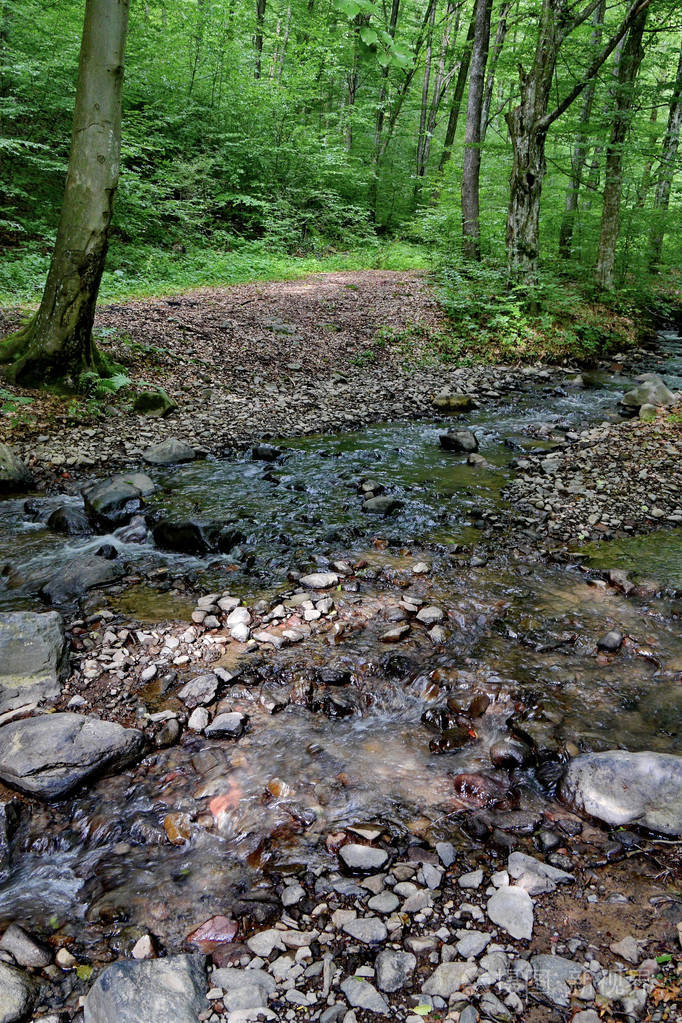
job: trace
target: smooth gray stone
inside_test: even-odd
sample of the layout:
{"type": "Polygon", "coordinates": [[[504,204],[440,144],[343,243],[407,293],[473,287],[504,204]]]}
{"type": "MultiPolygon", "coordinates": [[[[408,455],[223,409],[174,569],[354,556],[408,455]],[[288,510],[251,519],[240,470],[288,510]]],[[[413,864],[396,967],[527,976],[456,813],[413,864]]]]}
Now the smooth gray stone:
{"type": "Polygon", "coordinates": [[[30,612],[13,612],[0,615],[0,714],[28,704],[54,700],[60,695],[62,679],[66,665],[66,650],[62,618],[55,611],[41,614],[30,612]]]}
{"type": "Polygon", "coordinates": [[[0,780],[26,794],[46,800],[63,798],[86,780],[110,767],[128,764],[142,753],[145,747],[145,739],[141,732],[93,717],[64,712],[45,715],[12,722],[0,728],[0,780]]]}
{"type": "Polygon", "coordinates": [[[21,971],[0,961],[0,1023],[13,1023],[25,1020],[30,1013],[35,1003],[38,992],[38,987],[35,982],[21,971]]]}
{"type": "Polygon", "coordinates": [[[510,877],[519,882],[519,886],[525,888],[531,895],[555,890],[556,884],[574,882],[574,875],[545,863],[540,860],[517,851],[509,854],[507,869],[510,877]]]}
{"type": "Polygon", "coordinates": [[[195,450],[184,441],[174,438],[169,438],[152,445],[142,453],[142,457],[147,463],[155,465],[166,465],[183,463],[195,460],[197,456],[195,450]]]}
{"type": "Polygon", "coordinates": [[[611,825],[637,824],[669,836],[682,836],[682,756],[648,751],[635,753],[619,750],[582,754],[571,760],[561,781],[559,790],[560,798],[576,809],[611,825]]]}
{"type": "Polygon", "coordinates": [[[52,957],[49,951],[30,936],[17,923],[11,923],[0,940],[0,949],[11,954],[19,966],[43,968],[50,964],[52,957]]]}
{"type": "Polygon", "coordinates": [[[371,983],[363,979],[354,977],[348,977],[341,983],[340,987],[352,1007],[361,1008],[379,1015],[389,1015],[389,1007],[384,998],[371,983]]]}
{"type": "Polygon", "coordinates": [[[531,957],[531,963],[536,987],[554,1003],[561,1006],[568,1007],[570,1003],[568,982],[576,981],[584,971],[584,966],[571,960],[556,956],[542,954],[531,957]]]}
{"type": "Polygon", "coordinates": [[[204,729],[204,736],[211,738],[238,738],[243,734],[248,720],[247,716],[239,712],[231,712],[218,715],[211,724],[204,729]]]}
{"type": "Polygon", "coordinates": [[[350,843],[343,846],[339,852],[339,856],[349,870],[360,873],[372,873],[381,869],[387,863],[388,855],[385,850],[355,843],[350,843]]]}
{"type": "Polygon", "coordinates": [[[375,963],[375,972],[378,989],[385,992],[392,992],[402,989],[411,981],[416,965],[416,957],[411,953],[401,951],[385,950],[378,954],[375,963]]]}
{"type": "Polygon", "coordinates": [[[106,968],[100,975],[88,993],[84,1004],[85,1023],[176,1023],[197,1023],[198,1015],[208,1008],[205,957],[201,955],[178,955],[167,958],[141,961],[120,961],[106,968]]]}
{"type": "Polygon", "coordinates": [[[178,698],[190,709],[209,704],[215,699],[221,682],[214,673],[206,673],[192,679],[183,686],[177,693],[178,698]]]}
{"type": "Polygon", "coordinates": [[[646,404],[658,407],[674,404],[675,397],[665,384],[662,379],[654,374],[647,374],[648,379],[644,380],[639,386],[625,393],[620,401],[623,406],[637,409],[646,404]]]}
{"type": "Polygon", "coordinates": [[[0,443],[0,494],[9,493],[30,489],[34,482],[32,475],[28,468],[14,453],[7,445],[0,443]]]}
{"type": "Polygon", "coordinates": [[[478,965],[465,962],[461,963],[449,962],[439,965],[426,981],[422,988],[424,994],[440,997],[446,999],[471,983],[478,973],[478,965]]]}
{"type": "Polygon", "coordinates": [[[383,921],[376,917],[361,917],[344,924],[343,929],[348,935],[361,942],[368,945],[375,944],[385,941],[387,937],[387,929],[383,921]]]}
{"type": "Polygon", "coordinates": [[[219,987],[227,991],[232,991],[242,987],[257,985],[261,986],[269,994],[273,994],[276,989],[276,982],[273,976],[264,970],[260,969],[246,969],[235,967],[216,968],[211,975],[211,984],[215,987],[219,987]]]}
{"type": "Polygon", "coordinates": [[[504,929],[513,937],[517,939],[530,939],[532,935],[533,923],[533,907],[531,898],[526,891],[518,887],[503,887],[494,893],[488,901],[487,906],[487,914],[491,921],[504,929]]]}

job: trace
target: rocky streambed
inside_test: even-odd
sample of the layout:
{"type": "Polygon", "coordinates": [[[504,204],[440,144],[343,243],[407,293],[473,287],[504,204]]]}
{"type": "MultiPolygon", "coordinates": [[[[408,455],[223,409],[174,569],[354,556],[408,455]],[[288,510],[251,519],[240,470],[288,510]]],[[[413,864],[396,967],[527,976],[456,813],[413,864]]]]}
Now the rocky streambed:
{"type": "Polygon", "coordinates": [[[679,436],[665,411],[650,424],[622,422],[622,396],[636,387],[616,374],[598,382],[541,369],[502,377],[487,395],[450,383],[435,394],[430,418],[337,435],[273,442],[273,437],[225,459],[206,460],[200,447],[170,432],[121,474],[70,484],[67,492],[10,497],[0,511],[3,576],[0,657],[0,900],[0,1018],[89,1021],[304,1019],[361,1023],[382,1017],[411,1021],[674,1019],[679,1008],[682,647],[675,556],[657,561],[658,525],[677,537],[679,436]],[[595,564],[585,540],[639,540],[638,557],[595,564]],[[629,505],[616,452],[636,448],[643,430],[646,477],[637,477],[629,505]]]}

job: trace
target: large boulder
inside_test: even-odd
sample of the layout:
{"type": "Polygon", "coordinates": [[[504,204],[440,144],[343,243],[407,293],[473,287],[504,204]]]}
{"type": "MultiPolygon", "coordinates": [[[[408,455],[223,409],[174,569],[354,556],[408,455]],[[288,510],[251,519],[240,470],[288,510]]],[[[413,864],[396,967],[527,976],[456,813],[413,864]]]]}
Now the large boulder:
{"type": "Polygon", "coordinates": [[[159,389],[141,392],[135,399],[133,406],[134,412],[154,418],[164,417],[168,415],[178,407],[170,398],[163,388],[157,388],[159,389]]]}
{"type": "Polygon", "coordinates": [[[30,489],[34,482],[32,475],[26,466],[7,445],[0,443],[0,494],[11,493],[30,489]]]}
{"type": "Polygon", "coordinates": [[[39,990],[39,985],[22,971],[15,968],[3,962],[0,962],[0,1023],[13,1023],[26,1020],[34,1006],[39,990]]]}
{"type": "Polygon", "coordinates": [[[579,755],[570,761],[561,781],[559,791],[560,797],[575,809],[614,826],[639,824],[653,831],[672,836],[682,836],[682,756],[648,751],[635,753],[619,750],[579,755]]]}
{"type": "Polygon", "coordinates": [[[93,531],[92,524],[83,510],[72,506],[61,506],[51,513],[47,521],[48,528],[67,535],[82,536],[92,535],[93,531]]]}
{"type": "Polygon", "coordinates": [[[211,528],[201,523],[189,520],[183,521],[173,521],[169,519],[163,519],[153,527],[153,539],[159,548],[192,555],[203,555],[213,550],[212,535],[211,528]]]}
{"type": "Polygon", "coordinates": [[[176,955],[163,959],[119,961],[108,967],[101,973],[86,997],[84,1005],[84,1023],[176,1023],[197,1023],[200,1014],[208,1008],[205,957],[201,955],[176,955]]]}
{"type": "Polygon", "coordinates": [[[475,404],[474,396],[467,393],[453,392],[445,388],[433,397],[432,401],[435,408],[441,411],[455,413],[465,412],[471,410],[475,404]]]}
{"type": "Polygon", "coordinates": [[[644,405],[649,405],[657,407],[672,405],[675,400],[675,396],[667,387],[662,379],[655,374],[645,374],[640,378],[641,383],[635,388],[625,393],[621,400],[621,405],[630,410],[637,411],[644,405]]]}
{"type": "Polygon", "coordinates": [[[141,456],[147,463],[155,465],[167,465],[188,462],[195,460],[197,455],[194,449],[184,441],[174,438],[169,438],[148,447],[141,456]]]}
{"type": "Polygon", "coordinates": [[[0,714],[23,707],[57,699],[61,690],[61,679],[65,666],[66,647],[62,619],[55,611],[39,614],[31,612],[13,612],[0,614],[0,714]]]}
{"type": "Polygon", "coordinates": [[[125,524],[134,514],[140,510],[144,501],[155,489],[153,481],[145,474],[133,472],[119,474],[91,485],[82,491],[86,514],[95,525],[109,529],[125,524]]]}
{"type": "Polygon", "coordinates": [[[125,765],[136,759],[145,749],[145,739],[141,732],[93,717],[63,712],[14,721],[0,728],[0,780],[23,793],[46,800],[58,799],[67,795],[85,781],[111,767],[125,765]]]}
{"type": "Polygon", "coordinates": [[[446,450],[460,452],[470,453],[478,450],[478,442],[476,437],[472,431],[468,430],[449,430],[445,434],[441,434],[439,439],[441,447],[446,450]]]}
{"type": "Polygon", "coordinates": [[[56,571],[39,589],[39,595],[48,604],[68,604],[90,589],[108,585],[119,580],[124,575],[124,568],[116,561],[96,554],[74,559],[56,571]]]}

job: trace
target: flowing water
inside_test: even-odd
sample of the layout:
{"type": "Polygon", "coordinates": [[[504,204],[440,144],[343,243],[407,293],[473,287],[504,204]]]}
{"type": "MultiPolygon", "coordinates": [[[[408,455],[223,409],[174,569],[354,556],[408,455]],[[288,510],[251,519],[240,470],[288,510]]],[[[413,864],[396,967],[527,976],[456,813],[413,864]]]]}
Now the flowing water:
{"type": "MultiPolygon", "coordinates": [[[[99,781],[66,802],[25,813],[0,892],[0,915],[43,930],[60,927],[94,948],[103,939],[121,948],[145,926],[170,948],[179,948],[189,931],[214,914],[235,911],[263,920],[273,899],[273,877],[313,865],[335,863],[325,840],[340,828],[373,824],[395,833],[440,833],[457,842],[468,841],[458,829],[463,807],[452,782],[461,772],[482,772],[508,794],[492,817],[503,828],[505,812],[536,819],[552,790],[531,767],[503,771],[490,763],[496,742],[531,738],[551,761],[579,749],[629,748],[682,751],[682,647],[678,604],[672,596],[627,599],[612,589],[591,585],[580,569],[539,563],[530,543],[508,558],[458,556],[458,545],[477,538],[481,511],[498,509],[512,459],[530,447],[550,449],[577,427],[614,416],[626,380],[607,376],[595,390],[572,390],[549,381],[545,392],[527,390],[467,417],[487,464],[473,467],[437,444],[445,422],[382,424],[357,433],[285,441],[285,458],[267,465],[244,456],[155,471],[154,509],[173,517],[225,522],[237,518],[247,539],[235,552],[203,559],[157,550],[149,536],[135,544],[114,535],[66,540],[47,529],[44,521],[64,497],[38,499],[39,522],[28,521],[23,499],[0,504],[0,563],[5,563],[2,608],[35,607],[38,582],[66,558],[112,543],[137,579],[109,599],[120,620],[186,619],[193,605],[171,585],[184,577],[254,598],[285,587],[288,569],[312,563],[318,555],[363,556],[368,566],[358,590],[333,594],[343,615],[358,622],[331,647],[324,635],[278,653],[247,658],[227,692],[232,706],[250,714],[250,732],[236,744],[186,734],[180,744],[154,753],[132,769],[99,781]],[[422,556],[432,565],[430,575],[414,577],[408,591],[450,611],[448,641],[438,648],[418,630],[395,650],[378,641],[388,610],[406,593],[399,581],[422,556]],[[485,715],[469,717],[470,739],[449,752],[433,752],[434,728],[450,704],[466,710],[476,697],[490,701],[485,715]],[[370,477],[403,503],[397,515],[378,520],[362,512],[357,482],[370,477]],[[168,813],[183,813],[192,838],[179,848],[168,843],[163,823],[168,813]],[[596,639],[616,626],[627,637],[621,653],[611,658],[596,655],[596,639]],[[351,680],[345,686],[317,686],[321,668],[340,668],[351,680]],[[268,714],[262,698],[281,702],[281,713],[268,714]],[[166,593],[158,585],[158,569],[167,569],[166,593]]],[[[680,531],[666,534],[662,548],[656,535],[587,553],[608,567],[642,565],[672,587],[679,585],[680,531]]],[[[180,709],[176,698],[155,692],[153,709],[180,709]]],[[[673,374],[679,345],[668,359],[673,374]]]]}

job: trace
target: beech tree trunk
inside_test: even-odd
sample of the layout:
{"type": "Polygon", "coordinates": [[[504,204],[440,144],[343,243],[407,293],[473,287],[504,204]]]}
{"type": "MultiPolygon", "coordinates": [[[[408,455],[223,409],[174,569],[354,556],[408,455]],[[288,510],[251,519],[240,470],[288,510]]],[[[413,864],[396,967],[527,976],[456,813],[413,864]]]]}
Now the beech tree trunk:
{"type": "MultiPolygon", "coordinates": [[[[580,111],[576,141],[571,156],[571,165],[569,185],[566,195],[565,209],[560,228],[558,251],[560,257],[567,260],[571,258],[574,226],[577,213],[580,187],[588,154],[589,125],[595,98],[597,79],[593,78],[585,89],[580,111]]],[[[594,27],[591,40],[591,45],[594,50],[599,46],[602,34],[606,0],[602,0],[594,15],[594,27]]]]}
{"type": "Polygon", "coordinates": [[[670,103],[668,123],[663,142],[663,146],[654,202],[655,218],[652,224],[649,241],[649,268],[651,272],[657,272],[661,260],[666,216],[668,210],[682,123],[682,50],[681,48],[676,78],[670,103]]]}
{"type": "Polygon", "coordinates": [[[484,92],[485,73],[489,49],[492,0],[476,0],[475,13],[475,30],[470,71],[461,190],[463,246],[463,254],[467,259],[480,260],[479,184],[481,157],[481,120],[484,92]]]}
{"type": "Polygon", "coordinates": [[[614,286],[615,257],[620,225],[620,202],[622,187],[624,145],[632,118],[633,88],[644,54],[642,42],[647,13],[645,8],[634,21],[629,31],[619,62],[617,89],[612,127],[606,154],[602,218],[596,268],[596,282],[602,289],[609,290],[614,286]]]}
{"type": "Polygon", "coordinates": [[[98,360],[92,337],[96,301],[105,262],[114,198],[119,176],[121,135],[121,100],[129,0],[86,0],[71,146],[63,203],[54,250],[41,303],[37,314],[26,327],[5,341],[0,358],[4,361],[15,360],[8,371],[9,379],[39,381],[51,378],[75,377],[82,371],[95,368],[98,360]]]}
{"type": "Polygon", "coordinates": [[[503,48],[507,32],[507,20],[512,4],[512,0],[507,0],[502,4],[499,14],[493,49],[488,62],[488,70],[486,78],[481,115],[481,144],[485,139],[490,118],[490,109],[497,65],[503,48]]]}

